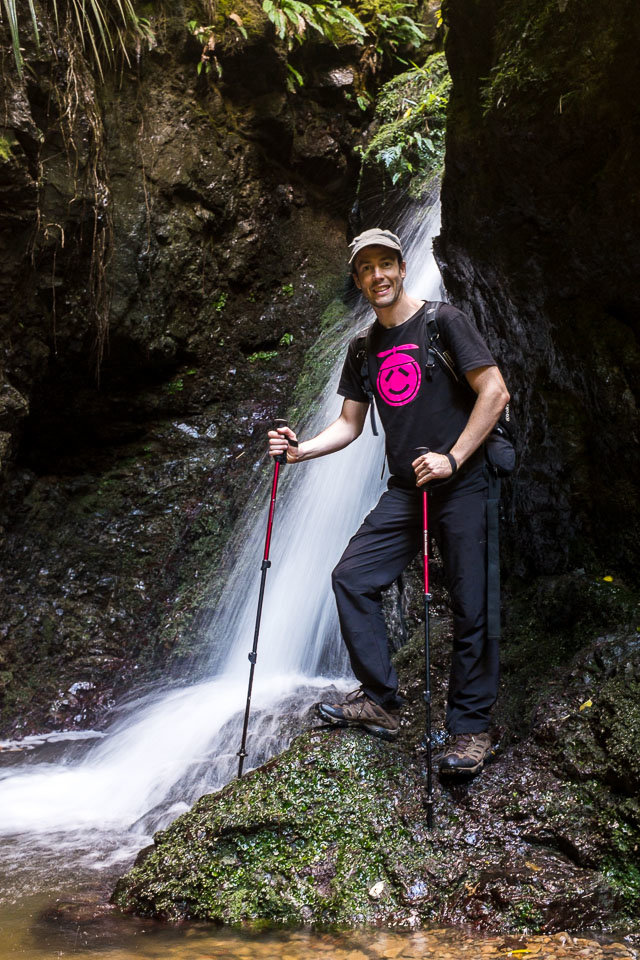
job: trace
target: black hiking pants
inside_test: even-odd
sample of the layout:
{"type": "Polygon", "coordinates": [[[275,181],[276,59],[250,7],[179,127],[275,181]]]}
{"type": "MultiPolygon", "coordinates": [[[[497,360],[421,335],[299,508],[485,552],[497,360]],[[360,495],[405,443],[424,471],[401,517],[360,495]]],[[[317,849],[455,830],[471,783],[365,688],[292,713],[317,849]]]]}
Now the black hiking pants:
{"type": "MultiPolygon", "coordinates": [[[[397,675],[391,663],[380,595],[402,572],[422,547],[422,490],[393,487],[387,490],[351,540],[333,573],[333,583],[342,634],[350,656],[352,669],[367,695],[381,706],[397,706],[397,675]]],[[[486,595],[486,490],[456,497],[429,496],[429,532],[437,541],[444,564],[453,611],[454,637],[446,717],[446,726],[450,733],[474,733],[488,730],[490,710],[496,699],[498,680],[498,641],[487,638],[486,595]]]]}

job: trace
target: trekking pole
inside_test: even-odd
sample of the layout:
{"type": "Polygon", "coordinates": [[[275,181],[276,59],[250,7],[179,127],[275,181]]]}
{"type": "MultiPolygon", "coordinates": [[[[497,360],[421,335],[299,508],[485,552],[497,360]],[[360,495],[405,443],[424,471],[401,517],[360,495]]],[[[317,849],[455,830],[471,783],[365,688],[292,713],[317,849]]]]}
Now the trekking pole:
{"type": "MultiPolygon", "coordinates": [[[[427,810],[427,829],[433,829],[433,810],[432,755],[431,706],[430,647],[429,622],[429,608],[432,597],[429,588],[428,516],[428,492],[425,484],[422,491],[423,497],[423,552],[425,631],[424,635],[425,657],[425,690],[424,695],[426,715],[427,788],[427,796],[425,802],[427,810]]],[[[429,448],[423,447],[417,447],[417,455],[423,455],[429,452],[429,448]]]]}
{"type": "MultiPolygon", "coordinates": [[[[262,571],[252,649],[248,656],[251,665],[250,669],[241,745],[237,755],[239,759],[238,766],[238,780],[242,777],[244,760],[247,754],[245,749],[249,718],[254,675],[257,658],[257,651],[262,610],[267,571],[271,565],[269,554],[275,504],[280,465],[287,462],[286,450],[274,457],[274,471],[265,543],[264,554],[261,567],[262,571]]],[[[287,421],[283,419],[274,419],[274,429],[288,426],[287,421]]]]}

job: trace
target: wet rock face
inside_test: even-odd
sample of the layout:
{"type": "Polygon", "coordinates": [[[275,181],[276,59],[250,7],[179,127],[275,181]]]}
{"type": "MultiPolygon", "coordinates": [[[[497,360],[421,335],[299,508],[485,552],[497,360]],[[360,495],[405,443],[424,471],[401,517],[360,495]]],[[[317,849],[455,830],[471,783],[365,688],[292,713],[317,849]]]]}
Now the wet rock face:
{"type": "Polygon", "coordinates": [[[637,196],[638,102],[630,93],[640,81],[631,39],[640,27],[638,6],[629,0],[611,17],[599,3],[468,3],[450,0],[442,6],[449,26],[446,51],[453,82],[448,120],[446,170],[442,192],[443,226],[437,249],[447,287],[456,302],[475,316],[506,372],[521,441],[519,469],[509,488],[514,526],[508,545],[510,568],[518,573],[551,572],[595,562],[612,563],[627,571],[637,567],[640,541],[637,487],[639,467],[637,388],[640,359],[638,348],[639,295],[635,266],[640,257],[637,196]],[[514,549],[516,542],[528,544],[529,550],[514,549]]]}
{"type": "Polygon", "coordinates": [[[352,94],[359,77],[357,51],[325,45],[311,55],[304,88],[295,96],[288,92],[286,64],[259,2],[235,5],[247,31],[245,39],[228,16],[217,36],[216,53],[222,74],[196,75],[200,47],[186,28],[190,13],[181,8],[157,24],[156,47],[99,85],[81,51],[68,43],[55,50],[44,40],[40,55],[27,42],[28,82],[19,83],[7,48],[1,82],[0,213],[0,449],[3,483],[0,523],[3,581],[0,695],[7,724],[24,708],[22,731],[91,723],[135,676],[171,663],[183,670],[197,657],[197,620],[216,596],[210,578],[263,455],[265,432],[273,416],[286,414],[306,349],[315,336],[322,307],[342,285],[345,224],[339,212],[356,173],[354,147],[365,119],[352,94]],[[100,383],[96,384],[96,363],[101,350],[100,383]]]}
{"type": "MultiPolygon", "coordinates": [[[[477,929],[514,933],[550,932],[591,927],[634,931],[640,899],[637,851],[640,840],[636,747],[640,726],[636,697],[640,650],[634,631],[624,628],[590,643],[544,682],[519,683],[512,662],[496,715],[496,756],[473,781],[434,781],[434,830],[426,826],[422,627],[411,624],[411,640],[394,658],[406,701],[398,742],[390,746],[357,730],[315,729],[297,739],[286,753],[198,803],[153,840],[115,890],[115,903],[137,914],[175,920],[188,917],[228,922],[256,919],[291,922],[384,923],[409,927],[434,922],[474,925],[477,929]],[[524,720],[519,733],[512,717],[518,709],[524,720]]],[[[436,743],[441,743],[452,628],[447,617],[437,612],[432,621],[433,720],[436,743]]],[[[522,667],[531,659],[528,647],[520,644],[522,667]]],[[[441,598],[436,582],[436,608],[441,598]]]]}
{"type": "MultiPolygon", "coordinates": [[[[633,701],[638,664],[636,633],[637,599],[617,583],[580,576],[550,578],[531,587],[535,594],[512,599],[509,643],[494,733],[503,746],[495,759],[472,784],[436,784],[436,831],[430,836],[424,819],[424,730],[422,624],[415,617],[421,585],[419,568],[407,576],[403,594],[412,601],[405,622],[412,639],[395,655],[403,693],[407,700],[399,745],[390,747],[362,735],[319,730],[294,743],[293,750],[202,803],[162,834],[118,887],[117,903],[140,914],[177,918],[187,915],[229,921],[251,918],[359,923],[363,921],[413,925],[425,922],[472,923],[481,929],[522,932],[625,924],[638,910],[636,854],[640,827],[634,783],[638,716],[633,701]],[[594,640],[605,625],[615,626],[609,636],[594,640]]],[[[444,719],[451,636],[439,563],[433,563],[432,671],[434,729],[439,739],[444,719]]]]}

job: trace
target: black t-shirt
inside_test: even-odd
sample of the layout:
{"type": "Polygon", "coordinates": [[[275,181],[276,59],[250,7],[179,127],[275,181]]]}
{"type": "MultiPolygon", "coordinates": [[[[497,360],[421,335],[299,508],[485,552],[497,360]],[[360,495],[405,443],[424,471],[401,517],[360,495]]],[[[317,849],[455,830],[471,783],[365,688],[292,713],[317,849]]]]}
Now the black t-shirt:
{"type": "MultiPolygon", "coordinates": [[[[437,359],[428,366],[428,336],[426,312],[437,305],[428,302],[403,324],[387,329],[375,319],[369,336],[368,370],[378,412],[385,431],[387,455],[392,482],[404,486],[415,486],[415,475],[410,463],[418,456],[415,448],[423,446],[440,453],[448,453],[466,426],[474,401],[473,393],[455,381],[437,359]]],[[[438,311],[437,324],[440,337],[438,348],[449,352],[459,376],[479,367],[495,365],[495,361],[475,326],[460,310],[443,303],[438,311]]],[[[357,337],[350,342],[337,392],[346,399],[368,403],[361,376],[362,356],[356,356],[365,343],[357,337]]],[[[485,484],[482,470],[483,452],[480,448],[465,463],[449,482],[438,487],[448,495],[482,489],[485,484]]]]}

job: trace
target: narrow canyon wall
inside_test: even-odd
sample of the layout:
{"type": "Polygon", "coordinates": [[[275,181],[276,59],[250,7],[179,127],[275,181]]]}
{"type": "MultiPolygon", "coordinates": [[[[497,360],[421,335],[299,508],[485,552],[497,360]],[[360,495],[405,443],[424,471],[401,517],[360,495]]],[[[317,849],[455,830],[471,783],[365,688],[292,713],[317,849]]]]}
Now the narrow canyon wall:
{"type": "Polygon", "coordinates": [[[519,434],[521,466],[508,491],[507,557],[509,569],[521,575],[581,568],[632,575],[640,557],[638,490],[640,463],[638,401],[640,288],[637,265],[640,261],[640,158],[639,66],[634,44],[640,29],[640,9],[628,0],[609,8],[591,1],[446,0],[442,7],[447,25],[446,52],[453,80],[448,120],[446,166],[442,195],[443,229],[437,248],[448,289],[457,303],[474,314],[507,372],[519,434]]]}

